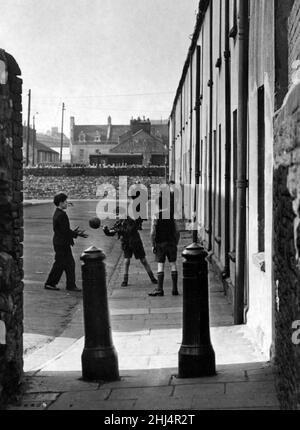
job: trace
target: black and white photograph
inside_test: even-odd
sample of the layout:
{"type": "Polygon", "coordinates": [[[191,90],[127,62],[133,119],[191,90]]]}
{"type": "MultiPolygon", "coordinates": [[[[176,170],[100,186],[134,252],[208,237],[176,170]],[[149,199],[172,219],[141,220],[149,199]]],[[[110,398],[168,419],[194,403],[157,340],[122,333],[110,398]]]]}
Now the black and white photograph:
{"type": "Polygon", "coordinates": [[[300,410],[300,0],[0,0],[0,410],[4,419],[6,413],[18,417],[18,411],[70,411],[99,411],[98,425],[147,426],[202,425],[204,411],[291,411],[300,410]]]}

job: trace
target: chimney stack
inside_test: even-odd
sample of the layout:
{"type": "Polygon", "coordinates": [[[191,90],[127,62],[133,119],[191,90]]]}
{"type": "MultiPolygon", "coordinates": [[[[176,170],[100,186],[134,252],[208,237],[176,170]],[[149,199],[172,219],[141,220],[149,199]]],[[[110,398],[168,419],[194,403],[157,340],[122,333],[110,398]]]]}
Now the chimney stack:
{"type": "Polygon", "coordinates": [[[108,118],[107,123],[108,121],[107,130],[107,139],[108,141],[111,140],[112,128],[112,120],[111,116],[108,116],[108,118]]]}

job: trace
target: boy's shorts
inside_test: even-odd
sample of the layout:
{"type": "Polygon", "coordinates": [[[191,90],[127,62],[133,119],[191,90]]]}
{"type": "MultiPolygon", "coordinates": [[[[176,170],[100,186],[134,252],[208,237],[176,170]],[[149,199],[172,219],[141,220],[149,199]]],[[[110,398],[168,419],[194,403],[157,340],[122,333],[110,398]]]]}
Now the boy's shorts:
{"type": "Polygon", "coordinates": [[[156,258],[155,259],[157,263],[165,263],[166,259],[167,258],[170,263],[172,263],[176,262],[177,258],[177,248],[176,244],[165,242],[166,243],[161,243],[156,245],[156,255],[155,253],[156,258]]]}
{"type": "Polygon", "coordinates": [[[136,243],[132,244],[127,244],[123,243],[122,245],[122,249],[124,254],[124,258],[126,259],[130,259],[134,255],[137,260],[145,258],[146,254],[143,246],[142,241],[137,241],[136,243]]]}

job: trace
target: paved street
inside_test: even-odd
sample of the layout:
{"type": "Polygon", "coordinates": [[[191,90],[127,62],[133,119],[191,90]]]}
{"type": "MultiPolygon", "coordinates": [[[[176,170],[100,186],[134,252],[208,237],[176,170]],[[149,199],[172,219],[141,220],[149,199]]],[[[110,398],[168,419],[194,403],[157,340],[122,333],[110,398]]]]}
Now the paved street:
{"type": "MultiPolygon", "coordinates": [[[[247,409],[279,409],[275,391],[273,370],[253,341],[252,333],[244,326],[234,326],[231,309],[223,293],[223,287],[211,267],[209,274],[211,339],[216,356],[217,376],[208,378],[178,379],[178,353],[182,339],[182,267],[181,252],[192,240],[189,232],[182,233],[178,252],[179,284],[180,296],[172,297],[170,277],[167,270],[164,297],[149,298],[148,293],[153,287],[139,261],[133,260],[130,270],[129,287],[121,288],[123,258],[120,254],[120,243],[115,239],[105,239],[101,233],[92,234],[87,241],[78,241],[75,254],[77,258],[84,248],[92,244],[100,247],[107,253],[108,295],[113,342],[117,352],[120,375],[119,381],[109,383],[102,381],[87,382],[82,380],[81,356],[84,346],[83,312],[80,295],[68,295],[63,289],[59,292],[47,292],[42,289],[44,277],[51,264],[50,223],[48,215],[51,206],[45,205],[26,209],[26,272],[27,280],[25,292],[25,341],[31,339],[32,349],[28,350],[24,360],[25,376],[24,394],[19,403],[8,408],[14,410],[160,410],[247,409]],[[49,258],[44,262],[36,244],[40,245],[49,258]],[[33,260],[39,258],[41,270],[37,270],[33,260]]],[[[70,212],[71,224],[84,227],[92,214],[95,203],[77,203],[70,212]]],[[[149,241],[149,223],[146,223],[142,236],[148,258],[152,268],[156,268],[149,241]]],[[[80,285],[80,264],[77,270],[79,287],[80,285]]]]}
{"type": "MultiPolygon", "coordinates": [[[[71,320],[77,305],[81,303],[82,299],[81,293],[70,293],[65,290],[65,276],[64,274],[59,286],[62,290],[57,292],[48,291],[43,288],[44,284],[53,262],[54,253],[52,243],[53,232],[52,227],[52,215],[55,208],[51,202],[45,204],[25,205],[24,210],[25,223],[24,256],[25,287],[24,300],[25,325],[24,346],[25,356],[48,343],[61,334],[71,320]]],[[[116,240],[106,237],[101,230],[93,230],[89,228],[88,221],[91,217],[96,216],[96,201],[73,201],[74,206],[67,209],[72,229],[78,225],[86,230],[89,235],[87,239],[77,238],[73,250],[76,263],[76,272],[77,284],[81,289],[81,269],[80,256],[82,252],[90,246],[94,245],[104,250],[105,254],[110,256],[106,262],[109,280],[113,268],[120,255],[119,245],[116,240]]]]}

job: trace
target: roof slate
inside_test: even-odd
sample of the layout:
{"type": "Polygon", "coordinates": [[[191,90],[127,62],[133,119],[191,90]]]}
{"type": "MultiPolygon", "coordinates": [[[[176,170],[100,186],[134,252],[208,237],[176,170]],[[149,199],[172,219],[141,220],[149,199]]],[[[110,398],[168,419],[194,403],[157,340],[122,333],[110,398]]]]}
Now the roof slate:
{"type": "Polygon", "coordinates": [[[58,152],[50,148],[42,143],[38,141],[36,141],[36,147],[37,151],[41,151],[50,153],[59,154],[58,152]]]}

